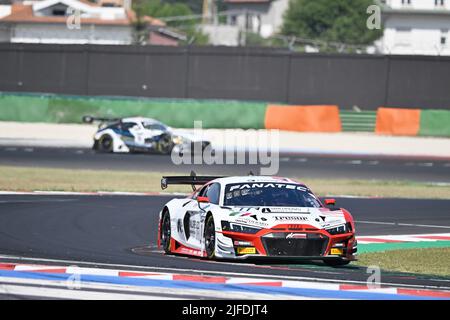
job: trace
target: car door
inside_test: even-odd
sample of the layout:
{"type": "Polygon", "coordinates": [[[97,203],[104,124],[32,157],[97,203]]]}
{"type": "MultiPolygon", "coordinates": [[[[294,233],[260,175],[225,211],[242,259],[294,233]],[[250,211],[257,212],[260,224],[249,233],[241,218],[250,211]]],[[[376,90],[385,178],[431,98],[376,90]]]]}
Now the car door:
{"type": "Polygon", "coordinates": [[[193,198],[194,199],[185,205],[185,212],[181,223],[182,223],[183,232],[188,246],[199,250],[203,249],[203,240],[204,224],[207,213],[213,209],[213,207],[219,203],[220,184],[216,183],[212,183],[203,187],[193,198]],[[198,196],[210,198],[210,203],[200,203],[196,200],[198,196]]]}
{"type": "Polygon", "coordinates": [[[138,146],[144,146],[145,141],[144,132],[143,128],[141,124],[136,122],[129,122],[128,121],[127,126],[130,132],[134,137],[134,141],[137,147],[138,146]]]}
{"type": "Polygon", "coordinates": [[[136,144],[136,138],[135,134],[131,131],[131,129],[135,124],[135,122],[121,122],[118,126],[118,134],[119,132],[121,138],[127,146],[134,147],[136,144]]]}

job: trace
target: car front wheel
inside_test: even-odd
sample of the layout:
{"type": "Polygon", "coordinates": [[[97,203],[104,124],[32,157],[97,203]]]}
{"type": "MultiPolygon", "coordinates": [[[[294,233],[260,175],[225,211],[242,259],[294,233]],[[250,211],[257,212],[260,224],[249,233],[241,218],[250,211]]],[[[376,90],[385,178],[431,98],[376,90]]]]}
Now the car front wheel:
{"type": "Polygon", "coordinates": [[[165,253],[167,254],[171,253],[170,243],[171,241],[171,230],[170,219],[170,215],[166,210],[163,215],[161,225],[161,244],[163,248],[165,253]]]}
{"type": "Polygon", "coordinates": [[[214,259],[215,257],[215,238],[216,240],[215,229],[214,220],[212,215],[209,215],[206,220],[205,225],[204,237],[205,241],[205,248],[206,254],[208,259],[214,259]]]}

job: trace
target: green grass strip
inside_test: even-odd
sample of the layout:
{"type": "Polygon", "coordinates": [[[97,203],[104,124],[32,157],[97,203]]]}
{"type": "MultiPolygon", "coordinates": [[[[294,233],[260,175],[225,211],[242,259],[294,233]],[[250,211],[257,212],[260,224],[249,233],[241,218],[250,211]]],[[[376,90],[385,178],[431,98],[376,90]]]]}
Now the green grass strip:
{"type": "Polygon", "coordinates": [[[365,253],[386,251],[390,250],[407,249],[430,248],[435,248],[450,247],[450,241],[422,241],[420,242],[411,242],[389,243],[380,243],[362,244],[358,244],[358,253],[365,253]]]}

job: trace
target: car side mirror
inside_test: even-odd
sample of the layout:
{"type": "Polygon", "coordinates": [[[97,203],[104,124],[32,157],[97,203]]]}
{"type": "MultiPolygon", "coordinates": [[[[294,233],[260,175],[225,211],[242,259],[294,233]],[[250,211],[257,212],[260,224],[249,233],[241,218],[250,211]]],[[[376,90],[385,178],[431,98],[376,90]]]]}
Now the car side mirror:
{"type": "Polygon", "coordinates": [[[336,200],[334,199],[325,199],[325,205],[330,206],[334,206],[336,204],[336,200]]]}
{"type": "Polygon", "coordinates": [[[209,198],[207,197],[198,196],[197,199],[198,202],[201,203],[209,203],[209,198]]]}

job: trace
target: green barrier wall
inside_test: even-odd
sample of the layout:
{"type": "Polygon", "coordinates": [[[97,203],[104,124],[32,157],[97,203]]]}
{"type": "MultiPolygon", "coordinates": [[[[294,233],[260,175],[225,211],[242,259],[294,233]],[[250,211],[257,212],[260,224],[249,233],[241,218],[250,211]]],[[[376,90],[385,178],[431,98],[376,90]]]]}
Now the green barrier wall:
{"type": "MultiPolygon", "coordinates": [[[[83,115],[89,115],[111,117],[144,116],[157,119],[173,127],[186,128],[192,128],[195,120],[202,120],[203,128],[224,128],[263,129],[267,104],[262,102],[247,102],[227,100],[158,99],[153,99],[126,97],[97,97],[29,94],[25,93],[0,93],[0,121],[42,122],[61,123],[80,123],[83,115]]],[[[421,110],[419,136],[450,136],[450,110],[421,110]]],[[[344,131],[372,131],[374,117],[372,113],[358,113],[358,117],[365,116],[364,121],[355,118],[354,112],[341,112],[344,131]],[[353,126],[353,122],[359,125],[353,126]]]]}
{"type": "Polygon", "coordinates": [[[418,135],[423,136],[450,136],[450,111],[444,110],[422,110],[420,120],[420,127],[418,135]]]}
{"type": "Polygon", "coordinates": [[[0,94],[0,121],[71,123],[80,123],[83,115],[105,116],[112,117],[141,116],[155,118],[173,127],[188,128],[193,127],[194,120],[203,120],[203,128],[240,128],[247,129],[252,128],[257,129],[264,128],[264,120],[266,107],[266,103],[217,100],[202,101],[194,100],[144,99],[130,98],[60,96],[54,95],[8,94],[0,94]]]}
{"type": "Polygon", "coordinates": [[[44,96],[24,96],[4,95],[0,94],[0,120],[5,121],[17,121],[40,122],[50,122],[48,115],[48,97],[44,96]]]}

